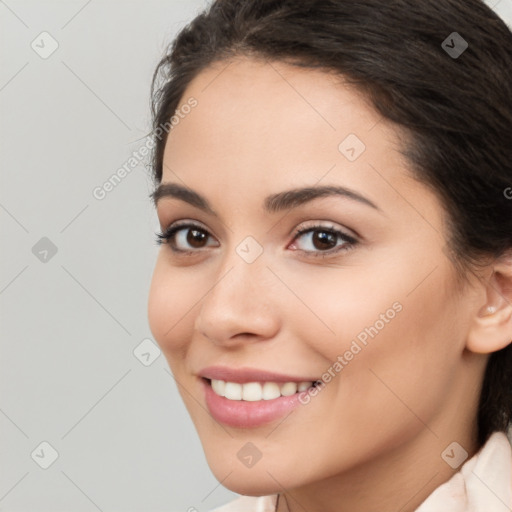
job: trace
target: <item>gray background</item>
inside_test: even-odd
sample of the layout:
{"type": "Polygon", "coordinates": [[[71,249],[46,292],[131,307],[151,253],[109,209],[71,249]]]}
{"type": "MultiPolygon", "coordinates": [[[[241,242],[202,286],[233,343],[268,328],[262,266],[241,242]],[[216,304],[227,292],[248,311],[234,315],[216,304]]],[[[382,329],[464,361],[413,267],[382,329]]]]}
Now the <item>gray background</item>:
{"type": "MultiPolygon", "coordinates": [[[[148,197],[152,189],[144,161],[139,164],[101,201],[93,197],[93,190],[111,177],[145,141],[150,128],[149,89],[152,73],[167,43],[207,2],[198,0],[120,1],[107,0],[47,1],[0,0],[0,142],[1,167],[0,208],[1,238],[0,299],[1,343],[0,376],[0,512],[186,511],[191,507],[203,512],[237,496],[219,485],[207,466],[197,435],[179,396],[165,360],[155,347],[147,321],[147,296],[157,248],[153,240],[158,223],[148,197]],[[30,46],[34,40],[38,52],[48,52],[52,43],[45,31],[59,44],[57,50],[45,59],[30,46]],[[52,462],[52,448],[40,443],[47,442],[59,455],[47,469],[41,467],[52,462]]],[[[511,25],[512,0],[491,0],[487,2],[511,25]]]]}

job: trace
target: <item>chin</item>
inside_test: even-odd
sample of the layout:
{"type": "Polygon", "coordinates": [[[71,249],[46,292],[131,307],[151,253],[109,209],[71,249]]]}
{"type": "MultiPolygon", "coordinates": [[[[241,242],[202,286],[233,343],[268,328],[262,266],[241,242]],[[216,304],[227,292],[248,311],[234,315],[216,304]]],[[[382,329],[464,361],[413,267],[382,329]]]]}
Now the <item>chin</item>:
{"type": "Polygon", "coordinates": [[[220,476],[215,475],[217,479],[221,482],[223,486],[233,492],[247,496],[264,496],[279,493],[282,489],[268,474],[260,479],[249,476],[251,475],[246,475],[245,477],[232,474],[223,481],[220,479],[220,476]]]}
{"type": "Polygon", "coordinates": [[[267,473],[268,466],[261,460],[251,468],[244,467],[241,463],[235,466],[228,464],[223,461],[217,462],[208,460],[209,467],[217,480],[226,488],[233,492],[243,495],[250,496],[263,496],[278,493],[284,488],[293,487],[293,482],[288,481],[290,474],[281,475],[279,471],[270,469],[267,473]]]}

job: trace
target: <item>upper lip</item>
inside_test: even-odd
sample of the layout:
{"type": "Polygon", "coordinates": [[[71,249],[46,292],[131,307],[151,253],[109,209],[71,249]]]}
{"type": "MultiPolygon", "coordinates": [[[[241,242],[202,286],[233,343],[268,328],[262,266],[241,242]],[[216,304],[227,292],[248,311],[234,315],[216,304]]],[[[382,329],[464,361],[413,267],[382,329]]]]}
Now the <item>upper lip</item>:
{"type": "Polygon", "coordinates": [[[263,381],[276,382],[313,382],[318,379],[312,379],[305,377],[300,377],[272,372],[254,368],[232,368],[224,366],[210,366],[200,371],[198,376],[208,379],[221,380],[229,382],[243,383],[263,381]]]}

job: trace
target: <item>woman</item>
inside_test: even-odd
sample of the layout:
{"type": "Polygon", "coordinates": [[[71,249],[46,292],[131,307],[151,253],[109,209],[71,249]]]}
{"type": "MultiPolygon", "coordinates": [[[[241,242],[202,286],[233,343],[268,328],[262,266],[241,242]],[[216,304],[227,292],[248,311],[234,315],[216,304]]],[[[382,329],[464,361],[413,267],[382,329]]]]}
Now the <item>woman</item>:
{"type": "Polygon", "coordinates": [[[155,203],[162,232],[148,303],[149,326],[167,359],[203,446],[211,470],[224,486],[243,496],[218,510],[224,512],[273,511],[421,511],[507,511],[512,507],[512,449],[506,435],[512,411],[512,32],[481,0],[308,0],[217,0],[180,32],[155,72],[153,87],[155,203]]]}

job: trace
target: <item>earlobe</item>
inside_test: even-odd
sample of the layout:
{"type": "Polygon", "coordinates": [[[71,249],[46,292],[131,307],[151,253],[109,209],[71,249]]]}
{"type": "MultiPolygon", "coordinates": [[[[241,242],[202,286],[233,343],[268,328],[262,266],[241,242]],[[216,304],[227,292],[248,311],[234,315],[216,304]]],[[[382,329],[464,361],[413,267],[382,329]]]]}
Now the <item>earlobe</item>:
{"type": "Polygon", "coordinates": [[[494,265],[492,274],[485,283],[487,300],[474,317],[468,333],[466,348],[475,353],[487,354],[501,350],[512,343],[512,258],[507,256],[494,265]]]}

